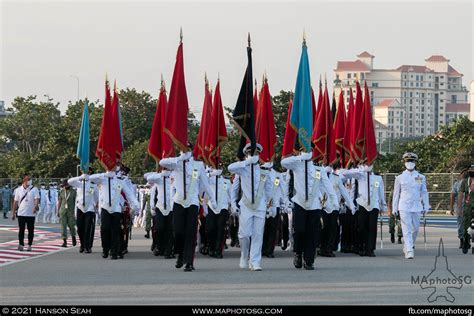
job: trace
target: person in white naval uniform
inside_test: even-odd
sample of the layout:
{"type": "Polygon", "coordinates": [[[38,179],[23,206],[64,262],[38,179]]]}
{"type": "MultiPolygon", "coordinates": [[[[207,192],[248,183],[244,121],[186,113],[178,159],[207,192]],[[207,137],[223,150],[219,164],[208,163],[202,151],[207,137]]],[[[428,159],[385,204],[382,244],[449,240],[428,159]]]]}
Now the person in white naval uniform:
{"type": "Polygon", "coordinates": [[[119,178],[114,170],[104,173],[90,175],[89,180],[97,184],[99,192],[99,207],[101,211],[101,237],[103,252],[103,258],[107,258],[110,251],[111,259],[118,259],[121,243],[120,239],[122,233],[121,229],[122,221],[122,207],[121,203],[123,198],[122,193],[124,193],[130,206],[135,212],[139,211],[140,206],[138,201],[130,186],[125,183],[124,179],[119,178]]]}
{"type": "Polygon", "coordinates": [[[40,194],[40,201],[39,210],[36,217],[36,221],[39,223],[43,222],[44,216],[48,211],[49,203],[48,189],[46,189],[45,183],[41,183],[39,192],[40,194]]]}
{"type": "Polygon", "coordinates": [[[382,177],[372,172],[373,166],[362,165],[358,168],[354,168],[349,170],[341,170],[341,175],[346,178],[355,178],[358,182],[358,197],[355,198],[358,205],[357,220],[359,240],[359,255],[364,256],[375,257],[374,251],[376,247],[377,229],[377,224],[379,212],[387,212],[387,205],[385,199],[384,183],[382,177]]]}
{"type": "Polygon", "coordinates": [[[294,234],[294,247],[295,253],[294,264],[295,268],[299,269],[303,267],[308,270],[314,270],[314,262],[316,254],[316,248],[319,243],[321,224],[321,217],[322,207],[319,199],[323,192],[326,192],[330,203],[337,204],[337,196],[333,189],[332,185],[328,178],[327,174],[323,167],[315,166],[312,162],[312,152],[302,152],[298,155],[289,157],[282,159],[281,164],[285,168],[293,171],[294,177],[294,186],[296,193],[292,199],[294,206],[293,212],[294,234]]]}
{"type": "Polygon", "coordinates": [[[77,230],[80,241],[80,253],[91,253],[92,251],[93,230],[95,229],[95,212],[99,199],[99,193],[96,185],[90,181],[89,176],[93,171],[92,168],[89,168],[89,174],[84,173],[81,176],[72,178],[68,180],[68,184],[77,190],[76,199],[76,220],[77,230]]]}
{"type": "Polygon", "coordinates": [[[153,185],[150,191],[150,197],[151,211],[153,219],[152,237],[154,246],[153,245],[152,250],[155,256],[164,255],[166,259],[176,258],[172,252],[173,248],[173,201],[171,198],[172,194],[171,175],[171,171],[162,168],[161,172],[152,172],[145,174],[145,178],[149,183],[153,185]]]}
{"type": "MultiPolygon", "coordinates": [[[[216,202],[209,184],[208,178],[206,174],[203,162],[192,159],[192,148],[190,151],[182,152],[180,156],[171,158],[164,158],[158,163],[163,167],[172,171],[172,175],[176,192],[173,197],[173,225],[175,244],[174,252],[178,255],[175,267],[180,268],[185,265],[184,271],[189,272],[193,271],[194,267],[194,253],[196,242],[199,207],[199,198],[203,192],[209,195],[211,205],[217,207],[216,202]]],[[[189,143],[187,147],[192,147],[189,143]]]]}
{"type": "Polygon", "coordinates": [[[329,179],[337,196],[337,204],[326,203],[325,208],[325,212],[323,212],[323,221],[324,225],[321,236],[321,246],[320,255],[327,257],[336,257],[333,251],[337,250],[337,246],[336,242],[339,231],[338,222],[339,213],[340,211],[345,213],[346,205],[352,213],[355,213],[355,206],[350,196],[339,175],[339,170],[334,171],[329,165],[326,169],[329,179]],[[344,205],[342,205],[342,199],[344,199],[344,205]]]}
{"type": "MultiPolygon", "coordinates": [[[[238,232],[241,250],[241,256],[239,265],[241,269],[248,268],[253,271],[262,271],[261,263],[263,235],[265,222],[266,210],[266,206],[270,196],[272,187],[272,183],[267,171],[262,170],[258,164],[259,158],[259,153],[262,149],[261,145],[257,144],[255,153],[252,156],[251,149],[251,145],[247,144],[243,150],[244,154],[248,157],[245,160],[232,163],[228,167],[229,172],[239,175],[239,179],[242,192],[242,196],[239,202],[240,209],[239,213],[239,232],[238,232]],[[253,187],[252,184],[252,167],[253,169],[253,187]]],[[[235,212],[239,208],[234,208],[235,212]]]]}
{"type": "Polygon", "coordinates": [[[428,212],[430,208],[425,176],[418,172],[415,168],[418,157],[415,153],[407,152],[402,156],[405,163],[406,170],[395,178],[394,192],[392,206],[392,211],[394,215],[400,214],[404,245],[405,258],[410,259],[414,259],[414,248],[419,229],[421,213],[428,212]]]}
{"type": "Polygon", "coordinates": [[[239,219],[238,215],[240,210],[239,203],[242,196],[242,191],[241,189],[239,175],[235,173],[232,179],[231,194],[231,215],[229,219],[229,232],[231,240],[230,246],[240,248],[238,233],[239,227],[239,219]]]}
{"type": "Polygon", "coordinates": [[[268,203],[267,204],[267,213],[265,222],[265,226],[263,238],[262,255],[270,258],[274,258],[274,249],[277,242],[277,235],[280,222],[280,216],[283,206],[287,206],[287,197],[286,190],[287,192],[286,184],[283,178],[283,175],[273,169],[273,162],[266,162],[260,167],[264,170],[266,170],[270,173],[268,175],[272,184],[272,188],[268,203]]]}
{"type": "MultiPolygon", "coordinates": [[[[226,179],[222,176],[222,169],[214,169],[212,168],[209,173],[209,182],[211,190],[217,202],[217,208],[213,208],[210,202],[207,203],[207,209],[206,224],[209,248],[209,256],[217,258],[223,258],[223,251],[225,239],[225,227],[229,213],[229,207],[231,199],[231,184],[230,180],[226,179]]],[[[207,195],[205,200],[208,200],[207,195]]]]}
{"type": "Polygon", "coordinates": [[[50,211],[50,216],[51,223],[59,223],[59,219],[57,215],[58,207],[58,199],[59,193],[58,186],[57,182],[53,182],[49,189],[49,197],[50,205],[49,203],[50,211]]]}

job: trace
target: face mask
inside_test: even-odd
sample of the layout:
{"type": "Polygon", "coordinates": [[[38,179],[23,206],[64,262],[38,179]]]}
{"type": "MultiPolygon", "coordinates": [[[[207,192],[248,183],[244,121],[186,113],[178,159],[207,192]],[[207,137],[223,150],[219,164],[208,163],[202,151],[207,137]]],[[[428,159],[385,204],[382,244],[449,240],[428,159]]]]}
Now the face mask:
{"type": "Polygon", "coordinates": [[[406,169],[409,170],[413,170],[415,167],[415,163],[413,162],[406,162],[405,165],[406,169]]]}
{"type": "Polygon", "coordinates": [[[32,184],[32,180],[29,180],[28,183],[29,186],[33,185],[32,184]]]}
{"type": "Polygon", "coordinates": [[[41,189],[45,189],[45,186],[41,186],[41,189]]]}

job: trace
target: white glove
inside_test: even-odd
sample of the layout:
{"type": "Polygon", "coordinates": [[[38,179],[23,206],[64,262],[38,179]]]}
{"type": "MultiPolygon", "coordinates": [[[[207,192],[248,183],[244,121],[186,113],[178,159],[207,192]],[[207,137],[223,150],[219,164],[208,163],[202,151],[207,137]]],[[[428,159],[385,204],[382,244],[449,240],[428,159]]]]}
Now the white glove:
{"type": "Polygon", "coordinates": [[[232,215],[236,215],[238,216],[240,212],[240,209],[236,207],[238,206],[236,204],[232,204],[231,207],[231,211],[232,215]]]}
{"type": "Polygon", "coordinates": [[[307,160],[311,160],[312,158],[312,152],[302,152],[300,156],[303,161],[307,160]]]}
{"type": "Polygon", "coordinates": [[[109,171],[107,172],[106,173],[106,177],[111,178],[112,178],[116,175],[115,171],[109,171]]]}
{"type": "Polygon", "coordinates": [[[397,216],[399,212],[397,211],[399,210],[392,210],[392,214],[395,216],[397,216]]]}
{"type": "Polygon", "coordinates": [[[182,152],[178,157],[178,161],[180,161],[189,160],[191,157],[192,156],[192,152],[190,151],[186,151],[188,152],[182,152]]]}
{"type": "Polygon", "coordinates": [[[470,226],[467,231],[468,234],[472,236],[473,234],[474,236],[474,231],[470,226]]]}
{"type": "Polygon", "coordinates": [[[79,178],[81,179],[79,180],[85,180],[83,179],[88,180],[89,179],[89,175],[87,174],[82,174],[79,178]]]}

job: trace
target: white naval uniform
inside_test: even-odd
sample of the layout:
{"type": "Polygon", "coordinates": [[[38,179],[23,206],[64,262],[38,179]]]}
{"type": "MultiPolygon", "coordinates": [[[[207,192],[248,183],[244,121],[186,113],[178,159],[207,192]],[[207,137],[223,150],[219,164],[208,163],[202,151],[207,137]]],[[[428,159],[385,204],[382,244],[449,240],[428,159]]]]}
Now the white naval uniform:
{"type": "Polygon", "coordinates": [[[375,175],[371,172],[366,172],[361,168],[354,168],[347,170],[340,170],[340,175],[344,178],[354,178],[358,180],[358,190],[359,196],[355,198],[358,205],[363,207],[369,212],[373,210],[373,209],[377,209],[381,212],[385,212],[387,209],[387,203],[386,205],[384,186],[383,179],[381,176],[375,175]],[[370,173],[370,206],[368,200],[368,179],[367,175],[370,173]]]}
{"type": "Polygon", "coordinates": [[[75,177],[68,180],[68,184],[72,187],[76,188],[76,209],[84,213],[89,212],[94,212],[95,214],[97,204],[99,200],[99,193],[97,187],[97,185],[93,183],[89,180],[89,176],[83,177],[85,176],[78,176],[80,177],[75,177]],[[83,191],[84,185],[85,187],[85,204],[83,198],[84,196],[83,191]],[[83,182],[85,177],[85,185],[83,182]]]}
{"type": "Polygon", "coordinates": [[[267,218],[270,217],[275,218],[277,215],[277,211],[278,207],[282,212],[284,207],[288,204],[288,195],[287,191],[288,191],[286,183],[284,178],[282,174],[276,171],[273,168],[269,170],[269,175],[272,186],[270,193],[269,200],[270,207],[268,209],[267,214],[267,218]]]}
{"type": "Polygon", "coordinates": [[[399,212],[402,228],[404,244],[404,249],[405,253],[413,251],[419,229],[420,223],[421,212],[429,212],[429,202],[425,176],[421,174],[416,170],[410,171],[406,170],[396,177],[395,180],[394,191],[392,205],[392,209],[395,213],[399,212]]]}
{"type": "Polygon", "coordinates": [[[40,198],[39,210],[36,217],[36,221],[39,223],[43,222],[44,224],[44,216],[49,210],[48,211],[49,203],[48,191],[46,188],[42,188],[39,190],[40,198]]]}
{"type": "Polygon", "coordinates": [[[248,258],[249,268],[261,268],[261,255],[266,213],[266,208],[267,202],[271,193],[272,187],[271,179],[265,174],[268,172],[262,172],[259,165],[256,162],[253,167],[254,169],[254,204],[252,204],[251,171],[251,159],[254,157],[250,157],[245,160],[232,163],[228,167],[229,172],[239,175],[239,179],[241,184],[242,196],[239,202],[240,209],[239,220],[239,236],[241,251],[241,262],[240,267],[245,268],[244,264],[248,258]],[[250,250],[250,259],[249,256],[249,248],[250,250]],[[250,243],[250,236],[251,238],[251,246],[250,243]]]}
{"type": "Polygon", "coordinates": [[[216,177],[218,177],[218,181],[217,204],[217,208],[214,210],[211,204],[210,201],[207,202],[208,212],[211,211],[217,215],[223,210],[229,210],[229,206],[231,201],[231,193],[232,183],[221,175],[222,170],[211,169],[213,170],[209,174],[209,182],[211,190],[211,194],[216,198],[216,177]]]}
{"type": "Polygon", "coordinates": [[[171,175],[170,171],[165,170],[159,173],[155,172],[146,173],[144,176],[149,183],[153,185],[150,192],[150,201],[152,217],[156,215],[155,207],[165,216],[169,215],[173,208],[173,200],[171,199],[172,193],[171,175]],[[156,205],[152,205],[155,199],[156,192],[157,194],[158,192],[156,205]]]}
{"type": "Polygon", "coordinates": [[[329,178],[333,186],[333,188],[337,196],[338,205],[336,206],[340,211],[341,214],[344,214],[346,212],[346,208],[344,206],[340,205],[341,199],[342,198],[344,199],[344,203],[351,211],[353,215],[355,212],[355,207],[353,201],[353,200],[350,196],[348,191],[344,185],[342,180],[340,176],[336,173],[332,172],[334,173],[330,173],[329,178]]]}
{"type": "Polygon", "coordinates": [[[117,177],[115,173],[111,172],[96,174],[90,176],[89,179],[97,184],[99,192],[99,208],[106,210],[109,214],[116,213],[122,213],[122,200],[123,198],[121,193],[123,192],[127,198],[130,208],[136,212],[138,212],[140,208],[140,205],[131,187],[126,183],[124,179],[117,177]],[[109,195],[108,191],[109,183],[108,179],[110,179],[110,194],[111,192],[109,205],[109,195]]]}

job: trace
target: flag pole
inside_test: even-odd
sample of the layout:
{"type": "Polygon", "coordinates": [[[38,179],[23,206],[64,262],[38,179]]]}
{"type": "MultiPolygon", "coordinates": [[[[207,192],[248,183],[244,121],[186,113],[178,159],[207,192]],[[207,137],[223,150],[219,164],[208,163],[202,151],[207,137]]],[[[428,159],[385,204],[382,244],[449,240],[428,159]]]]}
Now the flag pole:
{"type": "MultiPolygon", "coordinates": [[[[252,205],[255,201],[254,192],[254,165],[255,164],[251,163],[251,181],[252,201],[252,205]]],[[[251,44],[250,31],[248,34],[248,48],[251,48],[251,44]]],[[[255,153],[256,148],[255,148],[253,153],[252,151],[252,155],[256,154],[255,153]]],[[[249,80],[250,79],[248,77],[247,80],[249,80]]],[[[253,79],[251,78],[250,78],[251,81],[253,79]]],[[[248,76],[248,73],[247,74],[248,76]]]]}
{"type": "MultiPolygon", "coordinates": [[[[187,161],[183,160],[183,196],[185,201],[187,199],[186,188],[186,162],[187,161]]],[[[183,37],[182,26],[180,29],[180,46],[182,43],[183,37]]]]}
{"type": "MultiPolygon", "coordinates": [[[[305,160],[305,201],[308,201],[308,160],[305,160]]],[[[303,46],[306,46],[306,39],[305,30],[303,30],[303,46]]],[[[311,148],[310,149],[311,151],[311,148]]]]}

